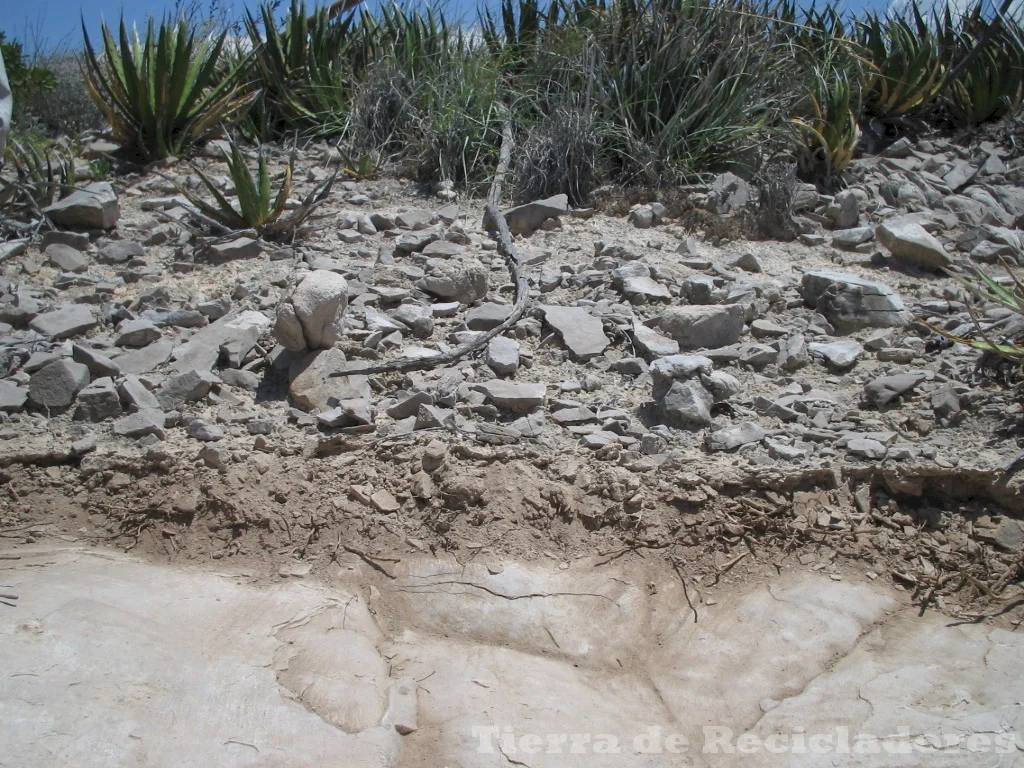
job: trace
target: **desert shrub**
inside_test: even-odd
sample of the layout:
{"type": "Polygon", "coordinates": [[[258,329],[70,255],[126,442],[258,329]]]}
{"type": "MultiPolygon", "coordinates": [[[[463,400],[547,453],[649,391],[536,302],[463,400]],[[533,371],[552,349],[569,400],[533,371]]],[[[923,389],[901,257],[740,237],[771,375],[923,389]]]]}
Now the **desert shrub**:
{"type": "Polygon", "coordinates": [[[598,167],[602,136],[600,129],[589,112],[584,108],[559,109],[529,129],[516,155],[514,167],[514,197],[518,203],[565,193],[573,205],[579,205],[587,201],[599,178],[598,167]]]}
{"type": "Polygon", "coordinates": [[[103,114],[90,97],[85,82],[78,57],[67,51],[58,51],[39,57],[39,65],[52,75],[52,87],[42,93],[24,94],[14,100],[20,114],[33,121],[51,135],[77,136],[86,131],[100,129],[105,125],[103,114]]]}

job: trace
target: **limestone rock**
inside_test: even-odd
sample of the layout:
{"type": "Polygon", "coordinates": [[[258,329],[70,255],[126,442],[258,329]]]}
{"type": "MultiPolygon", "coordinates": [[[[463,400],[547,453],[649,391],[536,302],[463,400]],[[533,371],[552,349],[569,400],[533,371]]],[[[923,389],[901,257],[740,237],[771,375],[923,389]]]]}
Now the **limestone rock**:
{"type": "Polygon", "coordinates": [[[58,227],[73,230],[106,230],[115,227],[120,216],[120,210],[113,186],[108,182],[95,182],[80,190],[77,190],[61,200],[43,209],[43,213],[58,227]]]}
{"type": "Polygon", "coordinates": [[[67,358],[50,363],[32,375],[29,384],[29,397],[33,404],[41,408],[62,409],[69,407],[74,401],[75,397],[91,381],[88,367],[67,358]]]}
{"type": "Polygon", "coordinates": [[[348,284],[343,276],[325,270],[315,270],[304,278],[289,298],[278,306],[275,336],[280,344],[291,351],[300,352],[310,349],[329,349],[341,339],[344,325],[344,315],[348,301],[348,284]]]}

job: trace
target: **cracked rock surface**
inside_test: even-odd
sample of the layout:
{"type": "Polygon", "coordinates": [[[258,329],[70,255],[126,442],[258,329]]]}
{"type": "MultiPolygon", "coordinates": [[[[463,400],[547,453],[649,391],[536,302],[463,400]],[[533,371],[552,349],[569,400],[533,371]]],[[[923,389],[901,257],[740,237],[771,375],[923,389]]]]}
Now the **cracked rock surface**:
{"type": "Polygon", "coordinates": [[[981,738],[1021,741],[1024,637],[1004,630],[919,615],[892,589],[863,578],[843,580],[797,571],[728,591],[711,601],[691,585],[688,595],[672,568],[603,564],[584,558],[562,566],[493,560],[461,565],[452,558],[412,557],[375,569],[357,555],[341,555],[328,584],[307,577],[308,569],[294,568],[269,585],[244,572],[172,568],[86,548],[33,547],[0,553],[1,582],[18,594],[18,610],[0,612],[0,664],[7,673],[0,685],[0,736],[8,765],[147,766],[343,766],[393,768],[420,766],[691,766],[821,765],[822,754],[735,750],[736,738],[746,733],[747,743],[838,731],[902,739],[915,750],[904,755],[827,753],[830,765],[1012,766],[1020,753],[977,749],[981,738]],[[611,754],[549,740],[548,734],[592,734],[618,746],[611,754]],[[537,752],[521,739],[532,733],[543,739],[537,752]],[[655,733],[659,749],[634,739],[655,733]],[[941,738],[944,749],[924,753],[941,738]]]}

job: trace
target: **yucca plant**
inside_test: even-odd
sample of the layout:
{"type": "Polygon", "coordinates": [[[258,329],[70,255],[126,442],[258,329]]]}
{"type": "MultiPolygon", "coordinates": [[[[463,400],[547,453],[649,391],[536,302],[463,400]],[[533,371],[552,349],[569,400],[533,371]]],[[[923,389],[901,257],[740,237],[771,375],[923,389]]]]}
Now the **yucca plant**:
{"type": "Polygon", "coordinates": [[[806,179],[830,183],[852,163],[860,135],[859,118],[861,110],[859,87],[857,81],[844,71],[832,66],[814,69],[808,89],[807,100],[810,115],[805,118],[792,118],[790,122],[798,130],[797,155],[800,173],[806,179]]]}
{"type": "MultiPolygon", "coordinates": [[[[949,272],[966,290],[982,302],[993,303],[1009,311],[1018,317],[1024,316],[1024,285],[1005,260],[1000,260],[1008,278],[1008,283],[1004,284],[984,271],[975,267],[973,277],[967,277],[949,272]]],[[[933,331],[950,340],[984,352],[994,354],[1016,363],[1024,363],[1024,348],[1019,339],[999,340],[983,327],[977,311],[968,303],[968,311],[979,338],[975,339],[957,336],[945,330],[926,322],[921,321],[933,331]]]]}
{"type": "Polygon", "coordinates": [[[864,87],[864,106],[870,115],[882,119],[900,117],[925,108],[933,102],[941,88],[944,69],[943,49],[939,35],[921,14],[916,2],[910,3],[911,16],[897,15],[885,17],[873,12],[857,22],[855,36],[869,67],[864,87]]]}
{"type": "Polygon", "coordinates": [[[293,237],[297,228],[307,221],[328,198],[337,176],[337,171],[320,184],[292,211],[285,215],[288,202],[293,192],[294,155],[289,156],[289,163],[275,191],[273,187],[266,155],[262,150],[258,157],[256,174],[251,171],[245,154],[235,141],[231,139],[227,156],[228,174],[235,186],[238,205],[233,204],[201,170],[195,169],[202,183],[213,198],[212,204],[171,179],[180,193],[184,195],[195,208],[201,220],[205,219],[228,231],[254,229],[263,237],[270,240],[284,240],[293,237]]]}
{"type": "Polygon", "coordinates": [[[116,141],[144,161],[153,161],[184,153],[211,134],[225,121],[236,116],[248,106],[253,97],[239,81],[239,75],[246,62],[245,57],[228,72],[217,72],[227,33],[199,39],[184,20],[174,24],[163,20],[158,29],[151,18],[143,40],[135,29],[130,33],[122,17],[117,41],[107,25],[103,25],[103,54],[97,54],[82,20],[86,51],[83,60],[83,72],[87,89],[111,126],[116,141]]]}

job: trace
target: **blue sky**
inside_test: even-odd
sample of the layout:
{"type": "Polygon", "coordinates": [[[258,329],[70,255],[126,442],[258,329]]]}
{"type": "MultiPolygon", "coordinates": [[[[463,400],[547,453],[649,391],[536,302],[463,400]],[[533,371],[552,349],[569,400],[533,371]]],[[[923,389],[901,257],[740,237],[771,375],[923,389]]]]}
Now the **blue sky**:
{"type": "MultiPolygon", "coordinates": [[[[80,19],[83,15],[92,38],[98,40],[101,20],[105,18],[112,25],[116,24],[124,9],[126,20],[142,23],[151,15],[159,16],[174,9],[175,0],[65,0],[0,0],[0,27],[8,36],[26,43],[26,49],[31,52],[35,44],[51,48],[60,45],[78,49],[81,45],[80,19]]],[[[246,7],[256,8],[260,0],[220,0],[230,17],[240,17],[246,7]]],[[[450,0],[444,5],[457,15],[464,14],[471,19],[475,18],[476,0],[450,0]]],[[[847,0],[848,7],[855,11],[865,7],[885,7],[889,0],[847,0]]],[[[328,4],[330,0],[307,0],[307,5],[328,4]]],[[[369,0],[366,7],[373,8],[382,0],[369,0]]],[[[208,7],[211,0],[198,0],[202,8],[208,7]]]]}

